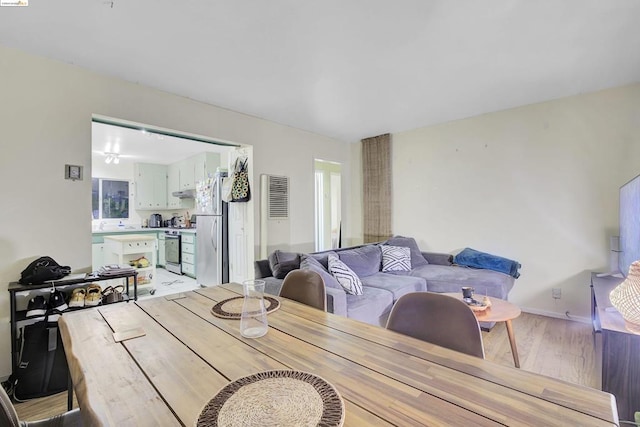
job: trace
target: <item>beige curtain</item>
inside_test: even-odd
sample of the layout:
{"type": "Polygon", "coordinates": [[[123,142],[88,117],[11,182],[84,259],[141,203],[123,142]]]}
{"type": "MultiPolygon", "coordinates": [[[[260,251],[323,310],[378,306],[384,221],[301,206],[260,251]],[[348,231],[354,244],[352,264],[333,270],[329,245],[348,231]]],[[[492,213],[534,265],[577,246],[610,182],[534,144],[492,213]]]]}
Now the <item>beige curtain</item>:
{"type": "Polygon", "coordinates": [[[365,243],[375,242],[385,240],[391,236],[391,140],[390,133],[361,140],[362,142],[363,188],[363,205],[364,219],[363,230],[365,243]]]}

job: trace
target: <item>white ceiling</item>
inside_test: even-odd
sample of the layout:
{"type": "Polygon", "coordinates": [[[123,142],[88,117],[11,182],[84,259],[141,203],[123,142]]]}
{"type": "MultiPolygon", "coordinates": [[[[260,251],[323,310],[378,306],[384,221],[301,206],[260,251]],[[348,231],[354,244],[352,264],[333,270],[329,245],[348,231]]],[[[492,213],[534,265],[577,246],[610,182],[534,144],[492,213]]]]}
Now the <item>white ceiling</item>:
{"type": "Polygon", "coordinates": [[[179,2],[166,0],[30,0],[28,7],[2,7],[0,11],[0,43],[107,74],[280,123],[348,141],[388,132],[396,132],[533,103],[627,84],[640,82],[640,0],[327,0],[208,0],[179,2]]]}
{"type": "Polygon", "coordinates": [[[122,163],[150,163],[167,165],[174,163],[203,152],[212,152],[223,153],[229,151],[231,147],[202,142],[194,140],[116,126],[92,122],[92,154],[94,162],[106,158],[107,153],[117,153],[120,157],[122,163]]]}

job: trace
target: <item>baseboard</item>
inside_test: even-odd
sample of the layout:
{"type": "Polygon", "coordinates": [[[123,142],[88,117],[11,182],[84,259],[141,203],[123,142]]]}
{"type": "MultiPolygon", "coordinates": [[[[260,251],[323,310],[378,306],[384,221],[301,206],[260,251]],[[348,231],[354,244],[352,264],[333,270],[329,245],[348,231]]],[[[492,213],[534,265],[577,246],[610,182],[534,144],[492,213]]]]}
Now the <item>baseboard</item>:
{"type": "Polygon", "coordinates": [[[533,308],[521,307],[522,311],[527,313],[539,315],[561,319],[568,320],[576,321],[582,323],[591,324],[591,319],[587,317],[571,315],[567,316],[560,313],[544,310],[537,309],[533,308]]]}

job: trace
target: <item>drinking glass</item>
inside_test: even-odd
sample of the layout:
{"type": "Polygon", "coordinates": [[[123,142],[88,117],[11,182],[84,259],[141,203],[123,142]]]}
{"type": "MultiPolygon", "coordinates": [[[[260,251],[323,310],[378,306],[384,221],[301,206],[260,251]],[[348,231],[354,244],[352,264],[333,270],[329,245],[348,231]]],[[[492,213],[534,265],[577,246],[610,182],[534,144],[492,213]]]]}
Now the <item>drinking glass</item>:
{"type": "Polygon", "coordinates": [[[268,330],[268,326],[267,315],[264,300],[264,295],[265,281],[261,280],[248,280],[243,282],[244,297],[240,323],[240,332],[242,336],[249,338],[257,338],[265,335],[268,330]]]}

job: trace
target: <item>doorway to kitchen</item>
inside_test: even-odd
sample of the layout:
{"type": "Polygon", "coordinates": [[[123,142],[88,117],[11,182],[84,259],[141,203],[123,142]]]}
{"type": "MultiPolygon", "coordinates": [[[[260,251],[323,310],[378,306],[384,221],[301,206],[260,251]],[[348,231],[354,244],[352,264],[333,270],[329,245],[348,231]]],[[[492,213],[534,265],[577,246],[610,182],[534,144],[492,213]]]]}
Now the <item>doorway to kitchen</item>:
{"type": "Polygon", "coordinates": [[[314,164],[315,202],[315,250],[320,251],[337,248],[341,246],[341,164],[337,162],[315,159],[314,164]]]}
{"type": "MultiPolygon", "coordinates": [[[[156,236],[158,276],[164,277],[168,274],[187,283],[200,283],[196,280],[197,260],[197,216],[195,199],[199,195],[197,188],[210,180],[222,179],[240,149],[246,155],[246,146],[193,134],[102,116],[95,115],[92,120],[92,153],[91,176],[100,189],[100,183],[119,182],[128,184],[125,194],[118,193],[118,198],[127,200],[128,212],[121,211],[116,218],[98,214],[114,203],[115,196],[103,184],[103,192],[96,191],[92,216],[92,267],[95,271],[100,266],[112,261],[103,241],[103,237],[111,233],[127,234],[150,233],[156,236]],[[167,257],[166,230],[179,235],[180,241],[177,252],[167,257]]],[[[232,227],[242,227],[242,233],[246,235],[246,247],[253,247],[253,226],[251,218],[247,218],[247,224],[229,223],[229,232],[234,233],[232,227]]],[[[246,255],[239,264],[231,257],[238,252],[233,249],[233,242],[229,240],[229,249],[225,259],[228,265],[247,264],[246,255]]],[[[247,267],[236,275],[243,281],[251,277],[247,267]]],[[[243,203],[245,209],[252,211],[253,203],[243,203]]],[[[247,165],[252,169],[252,158],[247,165]]]]}

